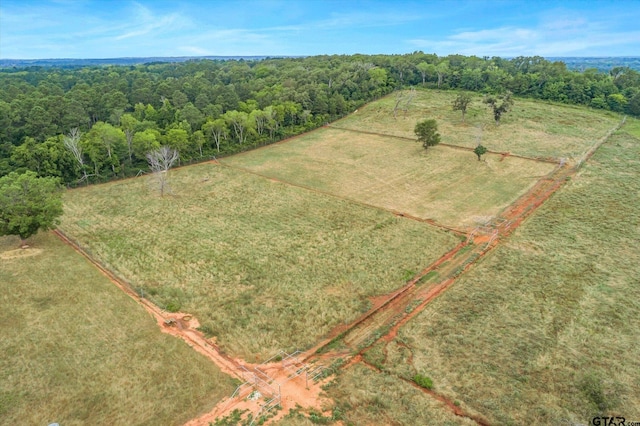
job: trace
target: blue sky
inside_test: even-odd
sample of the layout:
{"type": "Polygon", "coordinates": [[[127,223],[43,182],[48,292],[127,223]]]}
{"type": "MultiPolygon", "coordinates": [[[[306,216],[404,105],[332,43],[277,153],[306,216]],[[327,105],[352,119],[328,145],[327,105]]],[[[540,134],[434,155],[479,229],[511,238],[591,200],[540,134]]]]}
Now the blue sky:
{"type": "Polygon", "coordinates": [[[153,56],[258,55],[377,54],[403,54],[418,50],[443,56],[453,54],[485,56],[640,56],[640,0],[492,1],[473,0],[423,1],[389,0],[382,1],[284,0],[244,1],[195,0],[190,1],[136,0],[0,0],[0,59],[149,57],[153,56]]]}

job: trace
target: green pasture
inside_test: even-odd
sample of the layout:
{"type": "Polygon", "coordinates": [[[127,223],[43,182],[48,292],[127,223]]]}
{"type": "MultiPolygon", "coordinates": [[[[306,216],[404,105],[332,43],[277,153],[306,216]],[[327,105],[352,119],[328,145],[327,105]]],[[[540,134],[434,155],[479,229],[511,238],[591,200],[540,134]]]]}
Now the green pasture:
{"type": "Polygon", "coordinates": [[[60,228],[143,295],[167,310],[182,310],[197,316],[206,335],[214,338],[230,354],[252,360],[261,360],[282,349],[290,351],[310,347],[335,326],[351,321],[370,307],[368,298],[400,288],[411,275],[425,267],[459,242],[458,237],[425,224],[388,213],[210,163],[173,170],[170,177],[173,194],[161,198],[150,186],[150,176],[69,191],[65,196],[65,214],[60,228]]]}
{"type": "Polygon", "coordinates": [[[632,120],[601,147],[575,178],[556,194],[517,231],[402,329],[395,342],[372,349],[369,356],[384,369],[406,378],[418,370],[432,378],[437,391],[459,401],[467,410],[485,415],[491,424],[589,424],[593,416],[620,416],[630,420],[640,418],[640,260],[638,245],[640,236],[640,127],[637,120],[632,120]]]}
{"type": "Polygon", "coordinates": [[[62,425],[179,425],[201,413],[211,409],[214,404],[233,390],[231,380],[220,372],[212,363],[181,340],[162,333],[153,318],[140,306],[114,285],[90,263],[51,234],[42,233],[30,239],[33,248],[25,250],[17,249],[21,241],[16,237],[0,237],[0,336],[0,425],[45,425],[56,422],[62,425]]]}

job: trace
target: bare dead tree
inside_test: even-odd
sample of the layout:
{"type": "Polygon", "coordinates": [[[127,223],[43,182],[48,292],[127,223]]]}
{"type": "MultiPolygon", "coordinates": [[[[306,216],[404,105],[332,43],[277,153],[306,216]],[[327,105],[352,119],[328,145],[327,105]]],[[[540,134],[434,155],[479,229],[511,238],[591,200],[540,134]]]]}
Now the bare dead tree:
{"type": "Polygon", "coordinates": [[[84,161],[83,155],[82,148],[80,144],[81,134],[80,129],[76,127],[71,129],[68,135],[64,135],[63,142],[65,148],[71,152],[74,158],[79,165],[83,175],[78,182],[81,182],[87,180],[89,176],[86,171],[84,161]]]}
{"type": "Polygon", "coordinates": [[[402,91],[398,91],[396,95],[396,100],[393,111],[394,119],[398,118],[397,117],[397,112],[400,108],[406,115],[411,104],[416,94],[415,88],[412,86],[408,94],[402,91]]]}
{"type": "Polygon", "coordinates": [[[396,100],[393,111],[394,119],[398,118],[397,117],[397,111],[399,108],[401,101],[402,103],[403,97],[403,93],[402,91],[398,91],[396,94],[396,100]]]}
{"type": "Polygon", "coordinates": [[[409,94],[406,99],[403,109],[405,115],[405,117],[411,104],[416,95],[416,92],[415,87],[411,87],[409,94]]]}
{"type": "Polygon", "coordinates": [[[164,146],[147,153],[146,156],[156,184],[161,196],[164,196],[165,192],[169,193],[171,192],[168,184],[168,171],[179,158],[179,152],[166,146],[164,146]]]}

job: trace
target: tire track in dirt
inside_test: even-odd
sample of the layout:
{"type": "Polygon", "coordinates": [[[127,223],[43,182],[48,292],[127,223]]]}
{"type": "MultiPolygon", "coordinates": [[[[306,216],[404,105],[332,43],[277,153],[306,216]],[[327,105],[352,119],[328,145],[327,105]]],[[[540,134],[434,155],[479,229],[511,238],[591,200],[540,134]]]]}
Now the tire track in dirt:
{"type": "MultiPolygon", "coordinates": [[[[247,379],[247,373],[258,368],[267,372],[280,391],[282,411],[271,419],[276,420],[281,417],[290,409],[300,406],[321,411],[321,381],[309,383],[301,378],[291,379],[284,366],[278,363],[255,365],[227,356],[218,346],[206,339],[200,331],[196,330],[200,323],[192,315],[185,313],[170,313],[163,310],[149,300],[138,295],[132,288],[94,258],[89,253],[59,230],[54,230],[52,233],[86,259],[123,292],[146,310],[155,320],[161,331],[183,340],[192,348],[209,359],[223,372],[243,382],[247,379]]],[[[254,400],[226,398],[218,402],[213,409],[199,417],[188,421],[185,426],[208,426],[217,419],[229,415],[234,409],[247,410],[254,415],[261,411],[260,400],[254,400]]]]}
{"type": "MultiPolygon", "coordinates": [[[[358,344],[357,350],[342,368],[361,362],[367,365],[361,354],[379,340],[391,341],[396,335],[400,327],[420,312],[434,299],[451,285],[461,273],[467,270],[500,242],[499,238],[487,240],[477,239],[476,243],[463,242],[419,273],[405,286],[351,324],[336,329],[329,335],[337,335],[332,339],[326,339],[300,356],[306,362],[322,359],[331,359],[331,353],[320,355],[321,351],[337,339],[344,341],[350,336],[351,345],[358,344]],[[433,270],[448,277],[443,280],[432,282],[430,286],[418,287],[418,282],[433,270]],[[419,304],[409,312],[405,312],[410,303],[420,299],[419,304]],[[385,331],[371,340],[368,336],[387,326],[385,331]],[[472,249],[462,253],[462,249],[471,245],[472,249]]],[[[155,319],[162,331],[180,338],[197,351],[206,356],[224,372],[243,379],[242,371],[250,365],[224,355],[220,348],[210,342],[197,330],[198,323],[191,315],[180,313],[166,313],[148,300],[143,298],[84,250],[60,231],[55,229],[54,234],[81,254],[108,278],[114,284],[147,310],[155,319]]],[[[601,144],[624,124],[624,120],[591,148],[576,166],[562,165],[503,211],[502,216],[510,226],[497,228],[501,237],[509,235],[571,177],[578,171],[581,164],[589,159],[601,144]]],[[[225,398],[210,412],[187,423],[191,426],[206,425],[227,414],[242,401],[231,401],[225,398]]],[[[484,419],[463,413],[461,409],[441,395],[423,388],[412,382],[399,377],[423,392],[442,402],[457,415],[468,418],[481,425],[489,425],[484,419]]],[[[214,160],[217,164],[227,167],[237,168],[262,177],[374,208],[380,208],[314,189],[269,177],[240,167],[233,167],[214,160]]],[[[293,383],[290,396],[283,400],[283,411],[273,421],[286,413],[285,405],[292,409],[297,404],[295,396],[304,392],[294,379],[287,382],[293,383]]],[[[432,221],[408,216],[400,212],[387,210],[396,215],[428,223],[464,235],[462,231],[444,227],[432,221]]],[[[319,400],[319,384],[315,383],[317,394],[306,395],[305,405],[314,397],[316,404],[319,400]]],[[[526,159],[548,162],[548,159],[521,157],[526,159]]],[[[276,368],[273,374],[278,375],[282,373],[276,368]]],[[[335,358],[345,354],[335,354],[335,358]]]]}
{"type": "Polygon", "coordinates": [[[323,353],[325,349],[337,340],[342,340],[351,333],[358,327],[361,327],[375,315],[385,311],[396,312],[392,307],[404,301],[406,302],[407,295],[411,296],[415,290],[417,283],[425,276],[453,258],[457,254],[467,245],[466,241],[460,243],[433,263],[425,268],[403,287],[384,298],[378,304],[355,320],[351,324],[338,326],[329,333],[329,337],[305,352],[304,360],[313,360],[318,354],[323,353]]]}

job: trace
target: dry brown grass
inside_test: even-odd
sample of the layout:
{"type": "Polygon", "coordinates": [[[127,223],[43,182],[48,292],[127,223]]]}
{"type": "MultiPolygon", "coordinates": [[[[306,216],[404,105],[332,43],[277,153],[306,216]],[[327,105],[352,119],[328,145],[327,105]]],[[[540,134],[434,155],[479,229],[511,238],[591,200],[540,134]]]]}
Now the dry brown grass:
{"type": "Polygon", "coordinates": [[[513,109],[504,115],[499,126],[494,124],[490,110],[482,101],[482,96],[476,93],[469,93],[473,100],[463,124],[460,112],[452,110],[451,105],[458,93],[452,91],[420,90],[406,115],[400,112],[395,120],[392,113],[395,103],[395,96],[391,95],[360,108],[358,112],[335,123],[336,126],[411,138],[415,138],[414,131],[415,124],[420,120],[427,118],[433,118],[437,120],[443,143],[469,147],[475,147],[479,139],[489,150],[538,157],[569,158],[578,157],[619,122],[620,118],[616,114],[597,111],[582,107],[522,99],[516,99],[513,109]]]}
{"type": "Polygon", "coordinates": [[[503,158],[499,155],[486,155],[483,161],[477,161],[476,155],[469,151],[440,146],[425,150],[416,142],[395,138],[324,128],[283,143],[225,159],[224,164],[248,169],[257,173],[341,196],[346,198],[427,219],[450,226],[471,229],[477,225],[477,219],[496,215],[541,178],[553,170],[552,164],[511,157],[503,158]]]}
{"type": "MultiPolygon", "coordinates": [[[[65,425],[168,425],[182,424],[191,417],[211,408],[218,400],[233,390],[231,381],[206,359],[180,340],[161,333],[153,319],[138,305],[123,293],[81,256],[50,234],[39,234],[31,239],[30,256],[3,256],[0,262],[0,384],[0,425],[44,425],[55,422],[65,425]]],[[[0,241],[0,255],[11,253],[19,244],[19,238],[2,237],[0,241]]]]}
{"type": "Polygon", "coordinates": [[[177,307],[196,316],[207,332],[214,336],[227,352],[252,360],[263,359],[282,349],[290,351],[309,347],[336,325],[355,318],[370,306],[367,298],[389,292],[403,285],[408,270],[417,271],[436,259],[458,242],[457,238],[423,223],[396,217],[388,213],[212,164],[202,164],[173,171],[171,181],[175,196],[161,198],[148,188],[147,177],[69,191],[65,197],[65,212],[61,227],[119,275],[162,307],[177,307]]]}

